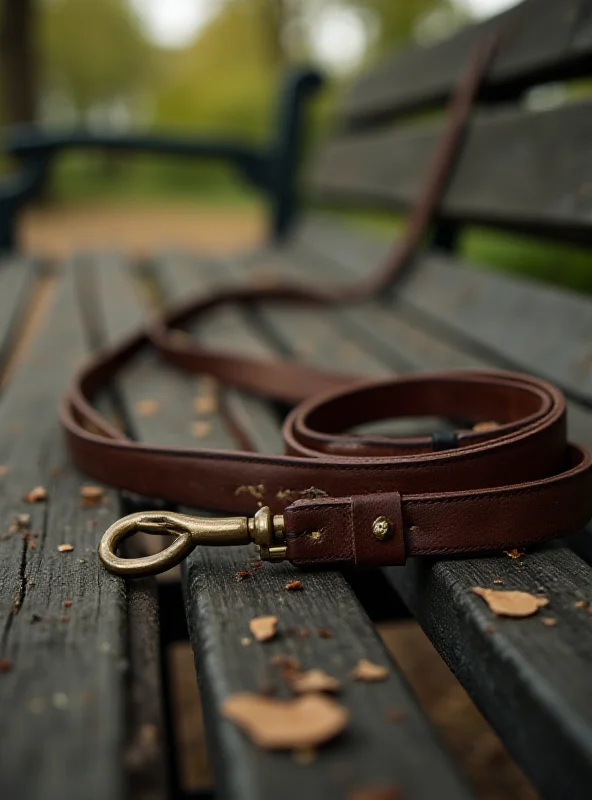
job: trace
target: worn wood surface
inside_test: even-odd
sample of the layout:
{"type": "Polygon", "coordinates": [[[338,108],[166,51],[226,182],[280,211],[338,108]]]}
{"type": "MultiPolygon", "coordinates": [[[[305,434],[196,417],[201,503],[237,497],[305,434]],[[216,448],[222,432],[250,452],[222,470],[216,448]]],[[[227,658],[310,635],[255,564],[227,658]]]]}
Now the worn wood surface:
{"type": "Polygon", "coordinates": [[[129,588],[101,568],[95,552],[99,532],[122,513],[117,492],[105,489],[104,502],[85,509],[79,490],[85,480],[70,465],[57,417],[58,401],[76,367],[87,351],[87,335],[78,307],[71,264],[54,278],[39,311],[31,343],[21,355],[0,400],[0,464],[7,468],[0,480],[0,658],[4,659],[0,679],[0,696],[4,714],[0,746],[0,793],[3,797],[38,798],[164,797],[166,773],[161,756],[159,695],[153,693],[157,678],[155,606],[147,583],[129,588]],[[45,487],[48,500],[33,505],[21,499],[37,485],[45,487]],[[139,764],[151,763],[153,770],[149,786],[134,779],[139,764]],[[13,530],[17,514],[31,515],[25,530],[13,530]],[[128,636],[127,620],[134,617],[134,632],[128,636]],[[61,544],[72,544],[72,552],[58,552],[61,544]]]}
{"type": "MultiPolygon", "coordinates": [[[[589,239],[592,204],[592,153],[588,144],[592,135],[592,103],[580,102],[545,111],[530,111],[518,108],[476,113],[467,133],[461,154],[441,203],[439,213],[443,219],[490,225],[576,241],[589,239]]],[[[397,127],[390,126],[333,138],[313,156],[308,172],[308,183],[313,197],[327,201],[397,209],[407,209],[419,193],[431,164],[434,150],[444,122],[438,120],[397,127]]]]}
{"type": "MultiPolygon", "coordinates": [[[[442,797],[462,797],[470,794],[445,755],[405,682],[390,659],[345,579],[337,572],[324,571],[303,576],[305,590],[291,594],[285,588],[286,581],[301,574],[289,566],[263,566],[244,581],[237,581],[237,570],[250,570],[255,556],[252,548],[201,549],[190,559],[185,574],[186,606],[197,662],[217,792],[227,798],[297,797],[304,793],[326,797],[346,797],[354,790],[382,785],[401,786],[408,797],[424,798],[437,790],[442,797]],[[321,667],[345,681],[345,689],[341,700],[353,716],[348,732],[332,745],[320,751],[314,764],[298,765],[289,755],[268,753],[252,746],[236,728],[219,718],[219,705],[231,691],[273,689],[285,696],[288,689],[268,658],[279,654],[297,657],[304,667],[321,667]],[[276,612],[280,618],[280,637],[268,646],[251,642],[248,624],[253,615],[276,612]],[[361,656],[389,666],[389,680],[382,684],[367,685],[353,682],[349,673],[361,656]],[[389,709],[404,708],[405,720],[395,725],[389,719],[389,709]],[[334,635],[327,640],[318,635],[317,628],[329,627],[334,635]]],[[[224,392],[216,405],[195,403],[204,396],[191,375],[165,373],[161,363],[149,364],[149,358],[139,360],[118,383],[119,393],[136,435],[151,437],[159,426],[159,442],[189,446],[207,443],[223,447],[235,447],[248,436],[254,447],[267,450],[279,448],[278,415],[266,402],[235,392],[224,392]],[[140,402],[158,397],[158,412],[142,417],[140,402]],[[223,407],[234,422],[229,426],[219,412],[223,407]]],[[[98,288],[94,299],[106,305],[101,313],[107,340],[119,334],[135,315],[141,315],[145,299],[138,290],[139,282],[121,265],[103,262],[95,274],[98,288]]],[[[186,297],[188,292],[220,280],[220,265],[203,262],[203,270],[187,259],[168,255],[150,265],[152,284],[161,287],[162,297],[186,297]]],[[[227,309],[220,321],[204,322],[199,335],[219,347],[240,345],[246,352],[271,353],[273,348],[237,309],[227,309]]]]}
{"type": "Polygon", "coordinates": [[[8,368],[15,341],[24,323],[25,313],[28,304],[33,298],[33,293],[41,266],[31,259],[20,258],[0,259],[0,385],[4,371],[8,368]]]}
{"type": "Polygon", "coordinates": [[[530,85],[589,74],[589,60],[592,49],[592,3],[588,0],[529,0],[480,24],[467,28],[429,48],[418,46],[397,54],[364,75],[352,86],[343,108],[344,121],[351,125],[366,124],[379,117],[401,113],[444,101],[449,95],[466,65],[472,49],[482,37],[500,29],[504,30],[504,38],[485,86],[484,97],[492,101],[520,96],[530,85]]]}

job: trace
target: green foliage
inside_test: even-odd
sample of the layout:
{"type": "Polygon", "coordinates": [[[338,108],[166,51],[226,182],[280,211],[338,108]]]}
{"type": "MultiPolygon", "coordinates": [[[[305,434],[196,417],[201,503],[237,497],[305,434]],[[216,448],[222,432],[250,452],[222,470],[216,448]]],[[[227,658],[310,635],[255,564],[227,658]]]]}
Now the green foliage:
{"type": "Polygon", "coordinates": [[[153,75],[152,48],[145,38],[139,21],[126,3],[121,0],[45,0],[40,9],[40,34],[42,71],[45,91],[60,94],[80,118],[91,109],[119,102],[132,103],[140,90],[148,87],[153,75]]]}

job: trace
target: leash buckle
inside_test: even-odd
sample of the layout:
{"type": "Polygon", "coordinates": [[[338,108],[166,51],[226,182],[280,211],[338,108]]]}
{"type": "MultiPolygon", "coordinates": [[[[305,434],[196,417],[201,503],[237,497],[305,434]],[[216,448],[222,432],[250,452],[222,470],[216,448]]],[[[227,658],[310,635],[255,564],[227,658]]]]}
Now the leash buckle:
{"type": "Polygon", "coordinates": [[[174,512],[137,512],[122,518],[111,525],[103,535],[98,548],[98,555],[104,566],[113,573],[130,577],[143,577],[163,572],[180,563],[199,545],[214,546],[245,545],[253,541],[257,544],[261,560],[282,561],[286,555],[286,547],[283,543],[284,537],[284,520],[282,515],[272,516],[269,507],[262,507],[252,518],[242,517],[218,518],[200,518],[174,512]],[[124,540],[139,532],[157,535],[169,535],[175,537],[174,542],[158,554],[137,558],[123,558],[117,555],[117,548],[124,540]]]}

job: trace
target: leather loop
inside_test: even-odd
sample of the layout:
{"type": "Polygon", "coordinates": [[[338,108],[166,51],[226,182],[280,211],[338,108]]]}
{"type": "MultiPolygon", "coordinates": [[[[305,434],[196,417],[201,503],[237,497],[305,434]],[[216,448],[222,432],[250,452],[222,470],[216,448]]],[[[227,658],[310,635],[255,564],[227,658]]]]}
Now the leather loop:
{"type": "Polygon", "coordinates": [[[426,181],[411,214],[407,230],[388,263],[365,280],[349,286],[321,289],[292,285],[264,289],[246,285],[201,298],[158,319],[150,329],[100,353],[77,375],[62,405],[61,417],[75,464],[97,480],[144,495],[165,497],[171,502],[230,512],[253,513],[262,503],[278,514],[284,511],[287,557],[296,563],[351,562],[357,564],[402,564],[406,556],[466,553],[536,544],[582,528],[592,516],[592,458],[586,449],[566,442],[565,400],[558,389],[533,377],[505,372],[454,372],[399,377],[384,381],[355,383],[355,376],[341,375],[290,362],[251,360],[235,353],[220,353],[180,341],[171,330],[226,303],[250,306],[264,301],[325,307],[360,301],[394,283],[407,268],[436,211],[438,200],[451,174],[472,104],[498,41],[495,36],[477,49],[451,102],[449,117],[426,181]],[[172,449],[131,442],[92,407],[92,397],[138,352],[151,345],[178,367],[216,376],[221,382],[277,399],[300,402],[284,423],[285,456],[201,449],[172,449]],[[391,437],[352,434],[351,429],[359,424],[400,416],[437,416],[474,422],[454,432],[454,448],[438,449],[439,436],[391,437]],[[257,486],[256,497],[243,487],[257,486]]]}

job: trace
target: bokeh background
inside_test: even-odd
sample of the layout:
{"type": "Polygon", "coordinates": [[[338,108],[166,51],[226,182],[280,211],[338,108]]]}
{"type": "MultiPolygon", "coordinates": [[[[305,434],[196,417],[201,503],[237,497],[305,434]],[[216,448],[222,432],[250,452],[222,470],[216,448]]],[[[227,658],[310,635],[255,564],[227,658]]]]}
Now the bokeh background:
{"type": "MultiPolygon", "coordinates": [[[[0,107],[3,126],[33,122],[48,127],[80,126],[121,131],[142,130],[177,132],[184,135],[218,133],[264,142],[272,130],[276,99],[282,75],[290,66],[304,63],[318,66],[327,77],[326,87],[310,109],[309,144],[322,135],[341,96],[356,74],[392,51],[412,43],[431,44],[461,26],[515,5],[514,0],[2,0],[0,39],[0,107]]],[[[163,243],[202,248],[245,247],[265,234],[260,198],[238,181],[230,168],[222,164],[159,157],[75,152],[60,157],[40,208],[33,209],[25,219],[23,240],[28,249],[61,255],[76,247],[108,244],[143,251],[163,243]]],[[[589,255],[572,247],[540,245],[523,238],[470,229],[463,238],[463,254],[470,259],[592,292],[592,273],[588,268],[589,255]]],[[[543,104],[564,102],[575,89],[553,85],[528,101],[543,104]]],[[[354,215],[353,224],[373,224],[379,235],[392,236],[395,229],[392,219],[354,215]]]]}

